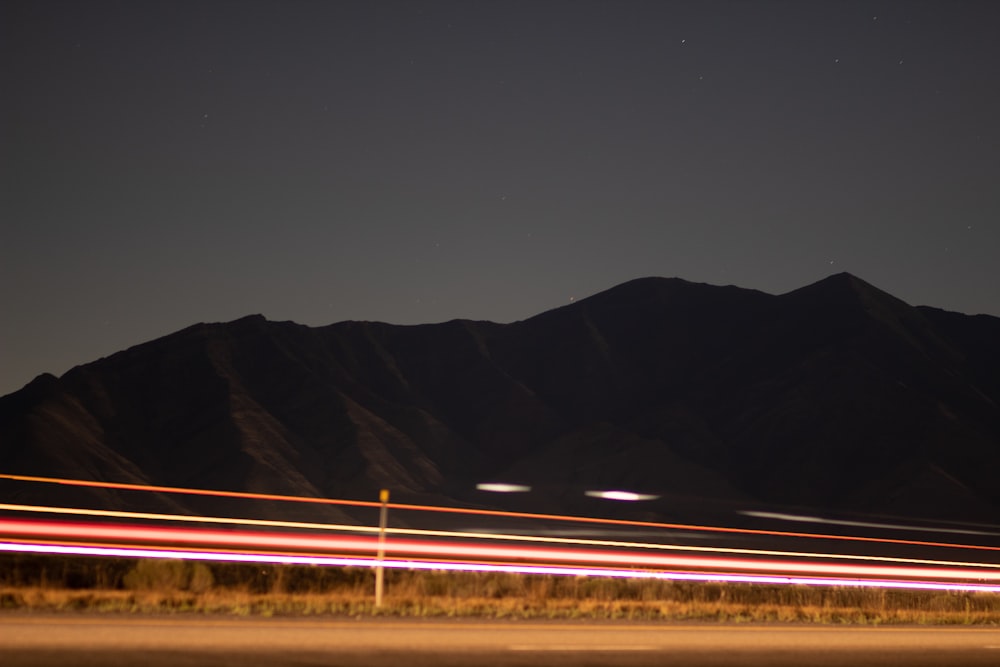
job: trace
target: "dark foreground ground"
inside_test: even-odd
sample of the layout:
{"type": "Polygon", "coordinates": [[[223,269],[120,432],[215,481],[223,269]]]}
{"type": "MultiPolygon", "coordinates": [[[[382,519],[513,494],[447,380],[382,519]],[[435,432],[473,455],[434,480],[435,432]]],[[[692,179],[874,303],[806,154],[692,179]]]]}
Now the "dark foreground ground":
{"type": "Polygon", "coordinates": [[[675,665],[692,667],[843,666],[971,667],[1000,665],[1000,628],[776,626],[772,625],[673,625],[577,622],[406,621],[379,619],[306,620],[302,619],[213,618],[190,615],[152,617],[4,614],[0,616],[0,662],[6,667],[73,665],[86,666],[146,665],[153,667],[196,665],[255,667],[278,665],[320,665],[349,667],[526,666],[646,666],[675,665]]]}

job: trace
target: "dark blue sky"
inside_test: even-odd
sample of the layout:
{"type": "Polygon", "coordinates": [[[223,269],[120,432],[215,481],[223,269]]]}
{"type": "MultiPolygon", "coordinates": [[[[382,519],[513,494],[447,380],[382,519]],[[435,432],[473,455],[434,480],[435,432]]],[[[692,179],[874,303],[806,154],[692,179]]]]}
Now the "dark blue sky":
{"type": "Polygon", "coordinates": [[[1000,2],[735,1],[402,2],[2,1],[0,9],[3,180],[0,203],[0,395],[15,390],[43,371],[56,373],[200,321],[226,321],[251,313],[316,325],[357,318],[406,324],[462,318],[516,321],[639,276],[660,275],[781,293],[846,270],[911,303],[1000,316],[1000,2]]]}

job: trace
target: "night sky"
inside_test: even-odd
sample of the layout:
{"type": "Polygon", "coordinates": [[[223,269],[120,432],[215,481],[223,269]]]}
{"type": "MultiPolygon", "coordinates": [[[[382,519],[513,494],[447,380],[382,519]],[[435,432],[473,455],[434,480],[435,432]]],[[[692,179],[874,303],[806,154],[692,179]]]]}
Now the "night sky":
{"type": "Polygon", "coordinates": [[[522,319],[641,276],[668,276],[782,293],[846,270],[915,305],[1000,316],[1000,2],[735,1],[319,2],[0,1],[0,155],[0,395],[16,390],[43,371],[61,375],[71,367],[202,321],[227,321],[252,313],[316,326],[351,319],[409,324],[467,318],[506,322],[522,319]]]}

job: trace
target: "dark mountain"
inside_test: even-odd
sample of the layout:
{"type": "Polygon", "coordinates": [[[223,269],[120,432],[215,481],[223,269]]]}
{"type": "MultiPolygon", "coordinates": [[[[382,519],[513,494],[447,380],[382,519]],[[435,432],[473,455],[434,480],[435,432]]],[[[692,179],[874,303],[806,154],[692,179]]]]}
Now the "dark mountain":
{"type": "MultiPolygon", "coordinates": [[[[350,321],[316,329],[253,315],[227,324],[200,324],[72,370],[61,378],[41,376],[19,391],[0,399],[0,469],[9,473],[334,497],[373,498],[381,486],[395,490],[394,498],[486,502],[472,490],[480,480],[518,481],[538,488],[548,508],[575,509],[584,488],[623,488],[661,494],[679,507],[740,501],[966,520],[996,518],[1000,501],[1000,319],[910,306],[852,276],[843,273],[781,296],[660,278],[639,279],[513,325],[459,320],[415,327],[350,321]]],[[[148,506],[210,509],[170,495],[143,499],[148,506]]],[[[101,504],[136,502],[124,492],[91,492],[101,504]]],[[[21,486],[0,484],[0,497],[39,500],[21,486]]],[[[51,503],[71,491],[49,486],[43,498],[51,503]]]]}

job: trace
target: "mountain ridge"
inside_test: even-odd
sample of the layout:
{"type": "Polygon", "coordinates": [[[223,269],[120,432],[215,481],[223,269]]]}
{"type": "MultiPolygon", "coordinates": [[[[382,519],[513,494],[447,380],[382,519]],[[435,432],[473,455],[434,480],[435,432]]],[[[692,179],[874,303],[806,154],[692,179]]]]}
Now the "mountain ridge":
{"type": "Polygon", "coordinates": [[[639,486],[662,495],[725,502],[756,502],[837,509],[972,518],[995,516],[1000,500],[993,481],[1000,466],[1000,369],[1000,318],[969,316],[907,304],[852,275],[840,273],[783,295],[655,277],[637,279],[509,325],[463,319],[414,326],[350,320],[314,328],[252,314],[227,323],[199,323],[75,368],[58,378],[43,374],[18,391],[0,398],[0,468],[15,473],[317,496],[368,497],[384,486],[406,497],[455,502],[485,502],[474,490],[476,482],[510,477],[553,492],[552,507],[564,510],[582,486],[639,486]]]}

